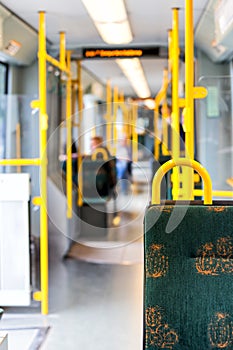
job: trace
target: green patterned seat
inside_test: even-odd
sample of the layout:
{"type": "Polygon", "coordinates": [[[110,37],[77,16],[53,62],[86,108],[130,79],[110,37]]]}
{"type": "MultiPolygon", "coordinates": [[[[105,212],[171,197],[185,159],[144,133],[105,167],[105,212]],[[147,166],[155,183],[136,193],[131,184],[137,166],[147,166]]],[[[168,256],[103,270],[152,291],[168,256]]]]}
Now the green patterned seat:
{"type": "Polygon", "coordinates": [[[205,205],[201,203],[188,205],[177,204],[170,202],[164,206],[158,205],[150,205],[146,211],[144,224],[145,272],[144,307],[144,349],[152,350],[159,349],[203,350],[212,349],[233,349],[233,220],[233,206],[214,203],[213,205],[205,205]],[[177,211],[174,218],[169,222],[173,210],[177,211]]]}

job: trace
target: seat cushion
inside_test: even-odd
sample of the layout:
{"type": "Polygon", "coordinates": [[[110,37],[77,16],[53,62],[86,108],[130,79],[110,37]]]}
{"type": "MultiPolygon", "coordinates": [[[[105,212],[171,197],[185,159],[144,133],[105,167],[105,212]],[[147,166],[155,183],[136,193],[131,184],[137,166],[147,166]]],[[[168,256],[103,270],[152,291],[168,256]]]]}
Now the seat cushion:
{"type": "Polygon", "coordinates": [[[233,207],[229,205],[178,205],[172,204],[163,206],[149,206],[146,212],[144,222],[145,281],[144,290],[144,349],[176,349],[189,350],[233,349],[233,299],[232,295],[233,281],[233,207]]]}

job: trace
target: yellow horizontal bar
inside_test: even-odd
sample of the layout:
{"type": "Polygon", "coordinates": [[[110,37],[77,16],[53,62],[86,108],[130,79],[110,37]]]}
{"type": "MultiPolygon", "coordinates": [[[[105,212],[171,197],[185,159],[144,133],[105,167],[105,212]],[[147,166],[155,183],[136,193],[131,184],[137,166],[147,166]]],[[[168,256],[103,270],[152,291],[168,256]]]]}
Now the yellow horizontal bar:
{"type": "MultiPolygon", "coordinates": [[[[213,189],[212,194],[213,196],[220,197],[233,197],[233,191],[214,191],[213,189]]],[[[203,196],[204,192],[203,190],[199,189],[194,189],[193,193],[194,193],[195,196],[203,196]]]]}
{"type": "Polygon", "coordinates": [[[31,165],[38,165],[38,167],[41,163],[41,160],[38,158],[34,158],[36,159],[0,159],[0,165],[5,166],[9,165],[10,166],[16,166],[20,165],[24,166],[31,165]]]}
{"type": "Polygon", "coordinates": [[[46,60],[52,64],[53,65],[60,69],[62,71],[66,72],[67,74],[71,74],[70,70],[69,69],[68,70],[66,66],[62,65],[59,61],[55,59],[51,56],[47,54],[44,56],[46,56],[46,60]]]}

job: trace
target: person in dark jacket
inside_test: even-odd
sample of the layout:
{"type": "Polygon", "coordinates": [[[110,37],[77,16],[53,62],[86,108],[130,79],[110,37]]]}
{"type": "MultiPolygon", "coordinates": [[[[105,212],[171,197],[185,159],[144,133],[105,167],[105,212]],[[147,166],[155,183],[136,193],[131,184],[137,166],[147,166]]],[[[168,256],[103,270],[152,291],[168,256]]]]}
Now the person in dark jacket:
{"type": "Polygon", "coordinates": [[[98,170],[96,177],[96,182],[97,190],[99,194],[101,197],[110,196],[114,196],[115,191],[114,191],[116,184],[116,161],[114,157],[112,157],[107,147],[103,145],[103,138],[100,136],[93,136],[91,139],[91,150],[93,154],[97,148],[101,152],[97,153],[97,160],[103,159],[103,155],[100,150],[104,150],[104,153],[106,153],[108,157],[108,160],[104,161],[102,165],[98,170]],[[105,179],[105,183],[101,185],[101,179],[105,179]]]}

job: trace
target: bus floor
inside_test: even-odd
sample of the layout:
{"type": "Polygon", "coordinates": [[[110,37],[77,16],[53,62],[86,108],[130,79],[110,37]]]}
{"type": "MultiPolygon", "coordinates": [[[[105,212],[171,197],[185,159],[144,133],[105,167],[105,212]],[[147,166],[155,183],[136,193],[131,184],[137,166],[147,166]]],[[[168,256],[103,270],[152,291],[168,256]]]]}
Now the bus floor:
{"type": "MultiPolygon", "coordinates": [[[[49,223],[49,314],[45,316],[41,315],[38,303],[25,311],[18,308],[6,309],[0,324],[0,328],[8,333],[9,350],[33,350],[37,349],[48,350],[61,350],[65,349],[72,350],[142,350],[143,292],[143,271],[142,256],[126,263],[121,261],[104,261],[103,255],[101,263],[83,259],[64,259],[62,238],[54,225],[49,223]]],[[[134,189],[131,200],[127,201],[130,195],[118,199],[123,203],[125,200],[126,206],[120,206],[121,223],[115,231],[109,233],[108,242],[113,242],[115,251],[125,249],[137,242],[141,247],[140,255],[143,250],[143,217],[145,208],[149,201],[148,197],[150,176],[148,163],[142,162],[140,171],[135,167],[133,174],[134,189]],[[134,212],[133,220],[128,212],[134,212]],[[135,220],[135,213],[141,213],[135,220]],[[124,219],[124,212],[128,213],[124,219]],[[131,234],[128,236],[128,232],[135,232],[131,234]],[[131,218],[127,223],[127,217],[131,218]]],[[[105,247],[105,252],[109,250],[105,247]]]]}

